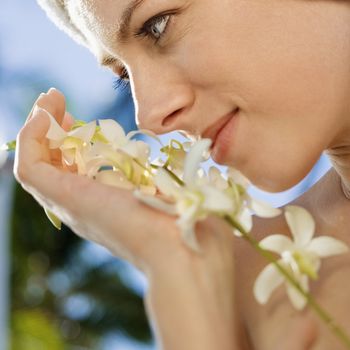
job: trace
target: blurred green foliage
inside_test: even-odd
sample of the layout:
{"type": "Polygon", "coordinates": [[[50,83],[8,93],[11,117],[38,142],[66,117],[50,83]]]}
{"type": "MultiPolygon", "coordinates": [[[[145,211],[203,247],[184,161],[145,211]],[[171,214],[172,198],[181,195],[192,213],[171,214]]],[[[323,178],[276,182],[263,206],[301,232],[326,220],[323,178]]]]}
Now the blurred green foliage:
{"type": "Polygon", "coordinates": [[[100,340],[106,335],[120,332],[139,342],[150,343],[152,339],[151,331],[146,316],[142,297],[129,288],[119,275],[120,261],[111,256],[101,263],[89,252],[89,257],[85,251],[86,243],[64,226],[61,231],[56,230],[48,220],[42,208],[17,184],[14,192],[13,211],[11,222],[11,334],[13,350],[99,349],[100,340]]]}
{"type": "Polygon", "coordinates": [[[11,340],[13,349],[30,350],[62,350],[66,348],[57,325],[41,311],[35,310],[29,310],[27,311],[23,310],[14,312],[12,316],[12,334],[13,336],[11,340]]]}

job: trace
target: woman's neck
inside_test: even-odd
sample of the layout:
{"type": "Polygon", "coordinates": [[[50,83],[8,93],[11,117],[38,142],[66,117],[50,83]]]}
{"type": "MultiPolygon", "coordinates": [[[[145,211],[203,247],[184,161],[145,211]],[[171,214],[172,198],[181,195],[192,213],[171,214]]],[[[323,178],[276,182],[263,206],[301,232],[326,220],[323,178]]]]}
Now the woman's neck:
{"type": "Polygon", "coordinates": [[[333,234],[339,237],[344,235],[348,238],[350,238],[349,232],[350,222],[350,200],[345,195],[342,186],[341,178],[335,168],[331,168],[325,176],[293,203],[304,207],[310,211],[315,218],[323,234],[333,234]]]}

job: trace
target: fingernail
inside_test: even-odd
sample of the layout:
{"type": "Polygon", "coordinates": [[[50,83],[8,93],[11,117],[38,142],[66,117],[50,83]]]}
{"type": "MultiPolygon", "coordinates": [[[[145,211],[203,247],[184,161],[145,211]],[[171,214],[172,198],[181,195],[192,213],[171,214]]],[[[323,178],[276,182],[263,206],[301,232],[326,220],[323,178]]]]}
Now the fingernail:
{"type": "Polygon", "coordinates": [[[47,94],[48,93],[58,90],[56,88],[52,87],[48,90],[47,94]]]}

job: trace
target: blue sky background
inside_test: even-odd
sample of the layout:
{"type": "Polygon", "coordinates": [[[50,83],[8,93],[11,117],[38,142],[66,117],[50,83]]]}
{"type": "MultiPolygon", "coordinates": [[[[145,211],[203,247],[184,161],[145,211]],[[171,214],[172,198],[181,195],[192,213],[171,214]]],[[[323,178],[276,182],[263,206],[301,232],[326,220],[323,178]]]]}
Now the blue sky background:
{"type": "MultiPolygon", "coordinates": [[[[14,139],[25,119],[34,101],[41,92],[45,92],[52,86],[57,87],[67,96],[68,110],[79,119],[95,119],[101,117],[111,117],[112,106],[117,106],[124,126],[130,128],[134,126],[132,122],[134,112],[132,103],[126,93],[117,92],[112,88],[113,76],[108,70],[99,67],[93,55],[83,47],[79,46],[66,35],[54,26],[33,0],[2,0],[0,16],[0,143],[14,139]]],[[[261,198],[267,199],[277,206],[286,203],[314,182],[330,167],[326,158],[322,158],[314,170],[305,181],[292,190],[272,196],[253,188],[252,193],[261,198]]],[[[142,294],[147,284],[142,275],[128,264],[121,264],[125,280],[137,291],[142,294]]],[[[126,340],[119,334],[109,336],[105,343],[105,349],[124,350],[151,349],[139,346],[126,340]]],[[[94,254],[101,262],[112,258],[104,249],[88,242],[84,254],[94,254]]],[[[77,307],[82,308],[81,300],[75,300],[77,307]]]]}

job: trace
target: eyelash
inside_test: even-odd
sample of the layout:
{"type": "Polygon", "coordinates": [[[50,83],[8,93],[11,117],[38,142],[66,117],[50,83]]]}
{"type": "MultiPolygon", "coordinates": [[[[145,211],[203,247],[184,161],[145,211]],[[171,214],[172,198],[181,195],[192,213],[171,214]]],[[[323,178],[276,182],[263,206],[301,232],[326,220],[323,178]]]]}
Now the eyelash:
{"type": "Polygon", "coordinates": [[[122,91],[128,88],[129,88],[130,84],[129,77],[127,71],[125,67],[123,67],[121,73],[118,77],[114,78],[113,83],[113,89],[122,91]]]}
{"type": "MultiPolygon", "coordinates": [[[[165,35],[168,28],[169,23],[171,19],[171,13],[162,13],[164,14],[159,14],[151,18],[144,23],[141,28],[134,33],[134,37],[141,37],[148,38],[154,41],[155,45],[165,35]],[[157,24],[161,23],[166,20],[165,28],[158,38],[154,37],[151,27],[157,24]]],[[[123,67],[121,74],[116,78],[113,83],[113,87],[116,91],[120,89],[123,90],[129,87],[130,83],[128,73],[125,67],[123,67]]]]}

